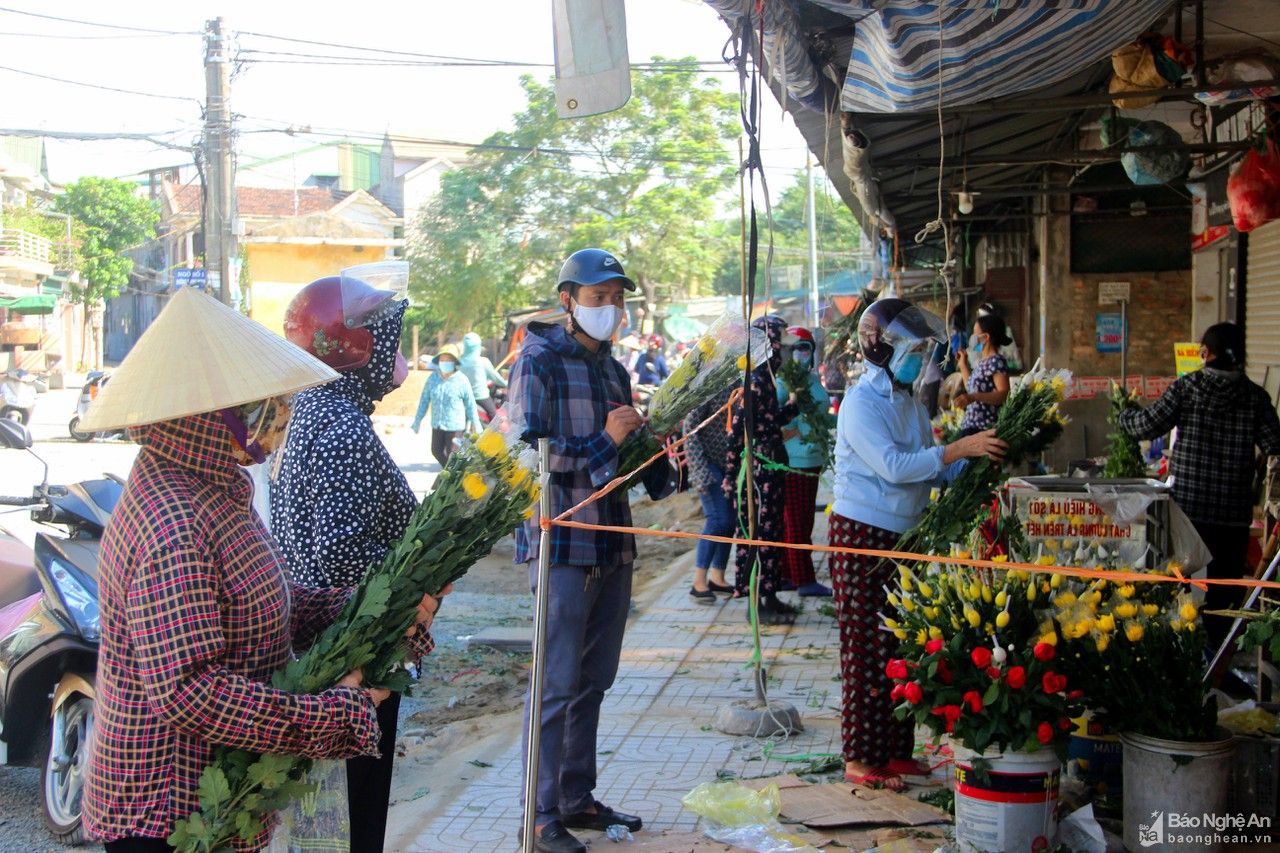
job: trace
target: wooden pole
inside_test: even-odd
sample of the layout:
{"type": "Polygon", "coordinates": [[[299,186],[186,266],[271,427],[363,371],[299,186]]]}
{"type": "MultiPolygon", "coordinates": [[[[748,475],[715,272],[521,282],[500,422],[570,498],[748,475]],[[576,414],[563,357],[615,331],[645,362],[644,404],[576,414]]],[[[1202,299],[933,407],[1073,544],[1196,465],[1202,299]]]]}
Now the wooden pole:
{"type": "Polygon", "coordinates": [[[419,370],[420,340],[420,334],[421,326],[416,324],[412,326],[412,356],[411,369],[415,370],[419,370]]]}

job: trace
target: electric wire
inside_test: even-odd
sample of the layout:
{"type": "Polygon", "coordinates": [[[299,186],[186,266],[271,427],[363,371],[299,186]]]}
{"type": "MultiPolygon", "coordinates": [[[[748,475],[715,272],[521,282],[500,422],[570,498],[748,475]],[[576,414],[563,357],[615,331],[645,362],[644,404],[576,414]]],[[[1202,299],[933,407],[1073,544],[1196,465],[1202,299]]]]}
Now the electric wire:
{"type": "Polygon", "coordinates": [[[56,77],[13,67],[0,65],[0,70],[49,81],[123,94],[202,105],[198,99],[187,97],[139,91],[56,77]]]}
{"type": "Polygon", "coordinates": [[[0,7],[0,12],[2,12],[79,25],[144,33],[150,33],[164,35],[201,35],[200,31],[180,31],[130,26],[62,17],[6,7],[0,7]]]}

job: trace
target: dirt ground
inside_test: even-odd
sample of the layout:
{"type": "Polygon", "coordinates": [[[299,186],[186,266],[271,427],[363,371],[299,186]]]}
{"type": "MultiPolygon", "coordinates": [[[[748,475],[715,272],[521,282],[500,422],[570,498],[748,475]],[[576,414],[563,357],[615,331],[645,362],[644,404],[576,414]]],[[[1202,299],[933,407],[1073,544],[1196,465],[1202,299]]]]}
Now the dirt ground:
{"type": "Polygon", "coordinates": [[[431,372],[423,370],[411,370],[404,384],[393,391],[376,404],[374,417],[385,416],[411,418],[415,415],[422,390],[427,380],[431,376],[431,372]]]}
{"type": "MultiPolygon", "coordinates": [[[[438,646],[426,663],[416,688],[403,704],[391,805],[413,802],[413,811],[420,814],[450,801],[519,731],[530,657],[484,647],[469,647],[464,638],[488,625],[524,626],[532,623],[532,598],[525,569],[512,564],[513,544],[507,539],[457,583],[436,627],[438,646]]],[[[632,499],[634,526],[660,530],[700,531],[703,516],[695,492],[684,492],[659,502],[632,499]]],[[[681,555],[692,548],[692,541],[649,537],[639,542],[635,571],[635,593],[637,597],[681,555]]]]}

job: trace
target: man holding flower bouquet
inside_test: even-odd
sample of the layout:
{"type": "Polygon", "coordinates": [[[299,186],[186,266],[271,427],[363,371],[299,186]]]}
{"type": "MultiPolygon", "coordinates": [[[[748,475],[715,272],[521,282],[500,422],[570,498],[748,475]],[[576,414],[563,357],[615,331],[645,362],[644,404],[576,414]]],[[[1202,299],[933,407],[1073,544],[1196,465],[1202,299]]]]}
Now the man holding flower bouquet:
{"type": "MultiPolygon", "coordinates": [[[[858,339],[868,370],[847,396],[838,414],[833,512],[830,517],[829,542],[831,546],[892,551],[902,535],[916,524],[929,501],[930,489],[956,478],[968,457],[1002,458],[1007,447],[989,429],[942,447],[934,446],[931,427],[925,407],[912,397],[912,387],[920,375],[928,352],[946,337],[942,319],[904,300],[884,297],[869,306],[858,323],[858,339]]],[[[896,640],[882,628],[888,588],[894,577],[893,562],[878,558],[834,553],[830,562],[841,648],[843,754],[846,780],[855,784],[876,784],[896,791],[905,787],[901,777],[923,772],[912,760],[913,735],[911,722],[895,720],[887,664],[895,656],[896,640]]]]}
{"type": "MultiPolygon", "coordinates": [[[[586,847],[567,830],[575,828],[602,830],[616,823],[638,831],[642,818],[618,812],[595,800],[598,715],[604,694],[616,676],[630,598],[635,539],[629,534],[558,527],[551,530],[547,637],[536,804],[536,850],[552,853],[584,853],[586,847]]],[[[541,438],[550,439],[550,504],[557,515],[582,502],[620,474],[618,447],[644,420],[631,405],[631,380],[624,366],[611,356],[611,341],[624,319],[624,292],[637,289],[615,256],[603,250],[592,248],[577,251],[564,262],[557,284],[559,302],[569,318],[565,326],[533,322],[510,378],[512,421],[523,421],[522,438],[533,445],[541,438]]],[[[616,527],[632,525],[627,490],[617,489],[584,506],[574,517],[577,521],[616,527]]],[[[540,526],[537,514],[517,531],[516,562],[529,564],[531,586],[536,586],[540,526]]],[[[672,470],[664,458],[645,469],[642,476],[648,493],[656,500],[670,493],[672,470]]]]}

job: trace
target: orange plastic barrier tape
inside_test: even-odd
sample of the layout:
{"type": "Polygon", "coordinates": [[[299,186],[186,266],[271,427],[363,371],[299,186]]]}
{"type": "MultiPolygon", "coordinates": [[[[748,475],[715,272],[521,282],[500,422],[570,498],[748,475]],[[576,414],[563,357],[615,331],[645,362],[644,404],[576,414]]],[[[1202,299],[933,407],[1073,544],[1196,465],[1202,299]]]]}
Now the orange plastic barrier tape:
{"type": "Polygon", "coordinates": [[[797,549],[817,552],[878,557],[903,562],[930,562],[947,565],[959,565],[1007,571],[1019,570],[1031,573],[1059,574],[1071,577],[1101,579],[1116,583],[1147,582],[1187,583],[1203,588],[1209,584],[1269,589],[1280,589],[1280,582],[1249,578],[1231,579],[1185,579],[1181,575],[1167,576],[1138,572],[998,561],[939,555],[927,555],[891,550],[865,549],[796,543],[788,543],[729,537],[679,531],[664,531],[578,522],[555,518],[541,521],[542,527],[559,526],[598,531],[628,533],[635,535],[687,539],[698,539],[729,544],[797,549]]]}

